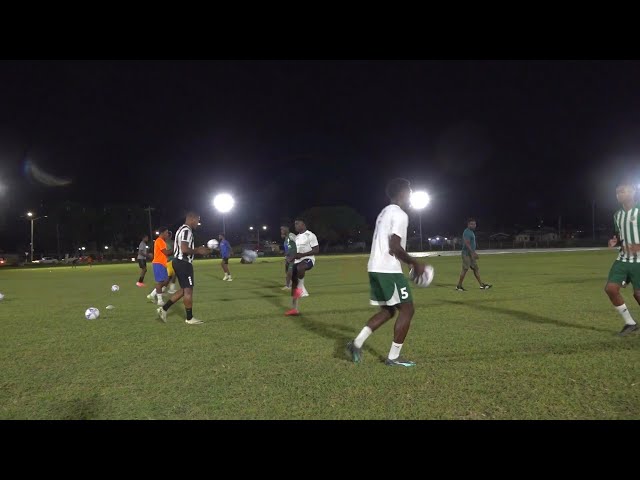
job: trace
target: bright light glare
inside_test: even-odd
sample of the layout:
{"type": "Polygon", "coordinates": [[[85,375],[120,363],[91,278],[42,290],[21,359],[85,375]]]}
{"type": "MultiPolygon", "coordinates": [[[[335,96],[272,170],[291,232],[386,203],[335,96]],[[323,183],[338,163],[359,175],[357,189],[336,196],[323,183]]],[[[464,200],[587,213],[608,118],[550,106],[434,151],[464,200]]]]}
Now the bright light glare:
{"type": "Polygon", "coordinates": [[[253,230],[254,228],[255,227],[251,226],[250,225],[249,230],[253,230]]]}
{"type": "Polygon", "coordinates": [[[213,203],[214,207],[221,213],[226,213],[230,211],[233,207],[235,202],[231,195],[227,194],[219,194],[214,198],[213,203]]]}
{"type": "Polygon", "coordinates": [[[415,209],[420,210],[424,208],[428,205],[430,201],[430,197],[426,192],[422,191],[417,191],[412,193],[410,199],[411,207],[415,209]]]}
{"type": "Polygon", "coordinates": [[[27,215],[28,217],[32,217],[33,215],[33,213],[32,212],[28,212],[27,215]]]}
{"type": "Polygon", "coordinates": [[[263,230],[267,230],[267,226],[263,226],[262,228],[263,230]]]}

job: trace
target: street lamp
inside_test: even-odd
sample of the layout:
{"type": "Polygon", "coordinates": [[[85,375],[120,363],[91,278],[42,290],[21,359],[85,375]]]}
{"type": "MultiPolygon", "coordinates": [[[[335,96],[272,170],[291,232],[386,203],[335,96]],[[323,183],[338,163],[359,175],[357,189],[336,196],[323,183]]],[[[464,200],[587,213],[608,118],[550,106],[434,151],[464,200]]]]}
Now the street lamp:
{"type": "Polygon", "coordinates": [[[422,223],[421,219],[422,215],[422,210],[430,203],[430,198],[426,191],[416,191],[412,193],[410,199],[411,207],[419,212],[420,232],[420,250],[422,251],[423,247],[422,240],[423,240],[422,231],[422,223]]]}
{"type": "Polygon", "coordinates": [[[31,249],[30,247],[31,255],[31,261],[33,264],[34,246],[34,222],[39,219],[43,218],[47,218],[47,216],[35,217],[34,219],[34,214],[31,212],[27,212],[26,216],[27,216],[31,223],[31,249]]]}
{"type": "Polygon", "coordinates": [[[216,209],[222,214],[223,226],[223,233],[226,237],[225,214],[232,210],[235,202],[232,196],[226,193],[222,193],[215,196],[213,200],[213,204],[216,209]]]}

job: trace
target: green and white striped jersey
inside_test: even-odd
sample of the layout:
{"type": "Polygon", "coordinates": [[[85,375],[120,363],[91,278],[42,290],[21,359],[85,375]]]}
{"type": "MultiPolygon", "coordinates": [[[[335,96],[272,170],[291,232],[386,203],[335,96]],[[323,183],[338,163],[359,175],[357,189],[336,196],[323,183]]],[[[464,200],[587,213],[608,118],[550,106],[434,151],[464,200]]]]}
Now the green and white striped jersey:
{"type": "Polygon", "coordinates": [[[638,224],[638,219],[640,211],[640,204],[637,204],[628,211],[621,209],[615,213],[614,220],[615,230],[619,240],[623,242],[618,258],[621,262],[640,263],[640,259],[637,254],[629,255],[624,250],[624,245],[640,244],[640,232],[638,224]]]}

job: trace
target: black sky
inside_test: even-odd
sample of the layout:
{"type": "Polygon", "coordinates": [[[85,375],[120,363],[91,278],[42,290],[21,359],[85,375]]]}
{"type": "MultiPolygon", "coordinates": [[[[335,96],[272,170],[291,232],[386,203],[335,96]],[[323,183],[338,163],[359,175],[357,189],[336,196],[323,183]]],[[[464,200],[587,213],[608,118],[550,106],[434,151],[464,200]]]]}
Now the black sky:
{"type": "Polygon", "coordinates": [[[0,176],[11,192],[0,198],[7,230],[18,213],[64,198],[99,203],[126,202],[168,206],[166,223],[186,209],[196,208],[212,222],[219,220],[210,205],[211,194],[224,189],[235,194],[239,203],[230,225],[258,222],[277,224],[282,216],[293,216],[314,205],[350,204],[372,221],[385,202],[383,191],[387,179],[400,175],[429,190],[434,201],[423,217],[428,233],[456,232],[467,215],[475,215],[492,229],[518,224],[533,225],[539,217],[554,225],[559,214],[572,224],[589,225],[592,198],[598,202],[599,217],[606,221],[615,205],[613,186],[623,173],[640,175],[640,61],[64,61],[4,61],[0,63],[0,176]],[[72,186],[54,189],[29,183],[22,172],[26,157],[51,174],[73,178],[72,186]]]}

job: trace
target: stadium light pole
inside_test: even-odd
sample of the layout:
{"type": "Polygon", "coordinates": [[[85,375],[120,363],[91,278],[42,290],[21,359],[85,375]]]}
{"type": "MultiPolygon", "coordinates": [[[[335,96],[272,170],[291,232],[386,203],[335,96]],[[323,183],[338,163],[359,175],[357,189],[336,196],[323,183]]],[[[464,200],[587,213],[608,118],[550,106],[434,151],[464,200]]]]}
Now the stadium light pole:
{"type": "Polygon", "coordinates": [[[232,196],[226,193],[222,193],[215,196],[213,200],[213,204],[217,211],[222,214],[223,228],[223,233],[226,238],[225,214],[232,210],[235,202],[232,196]]]}
{"type": "Polygon", "coordinates": [[[419,215],[420,231],[420,251],[424,250],[423,249],[422,220],[422,210],[430,203],[430,198],[427,192],[423,191],[416,191],[412,192],[410,200],[411,206],[413,209],[418,210],[419,215]]]}
{"type": "Polygon", "coordinates": [[[43,218],[47,218],[47,216],[37,217],[34,218],[34,214],[31,212],[27,212],[26,216],[27,216],[31,223],[31,246],[30,250],[31,258],[31,263],[33,263],[34,249],[34,222],[39,219],[43,218]]]}

